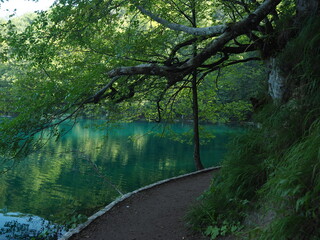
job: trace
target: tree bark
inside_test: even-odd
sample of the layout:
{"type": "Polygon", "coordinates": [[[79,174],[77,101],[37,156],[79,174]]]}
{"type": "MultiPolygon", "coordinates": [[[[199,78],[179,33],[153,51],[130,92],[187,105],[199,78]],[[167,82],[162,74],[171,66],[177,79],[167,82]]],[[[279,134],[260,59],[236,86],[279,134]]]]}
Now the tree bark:
{"type": "Polygon", "coordinates": [[[193,135],[194,141],[194,160],[197,170],[200,170],[204,168],[200,157],[200,144],[199,125],[199,111],[198,102],[197,83],[197,73],[195,70],[192,77],[192,85],[193,107],[192,105],[193,111],[193,131],[194,137],[193,135]]]}
{"type": "Polygon", "coordinates": [[[267,61],[267,67],[269,68],[268,85],[268,90],[269,94],[275,103],[276,102],[281,102],[284,96],[285,90],[285,79],[281,74],[280,68],[277,65],[276,59],[275,58],[271,58],[267,61]]]}
{"type": "MultiPolygon", "coordinates": [[[[259,24],[268,14],[274,10],[277,5],[282,1],[280,0],[266,0],[265,2],[258,6],[258,8],[251,14],[242,20],[223,30],[221,35],[217,37],[210,42],[200,51],[196,53],[193,57],[177,66],[168,66],[164,64],[158,63],[141,64],[139,65],[127,67],[121,67],[115,68],[105,73],[106,77],[112,79],[108,83],[92,96],[81,103],[82,106],[87,103],[96,102],[99,100],[103,99],[104,94],[120,76],[145,75],[161,76],[168,79],[168,85],[171,86],[182,79],[186,76],[191,74],[207,60],[223,49],[235,53],[241,52],[241,50],[246,51],[250,49],[245,47],[244,49],[240,47],[236,48],[229,47],[225,47],[226,44],[233,39],[249,32],[256,28],[259,24]]],[[[212,32],[206,34],[217,33],[217,28],[212,27],[212,32]]],[[[195,30],[204,30],[201,28],[197,29],[196,24],[193,24],[192,29],[195,30]]],[[[170,25],[173,30],[178,26],[170,25]]],[[[150,18],[154,15],[148,13],[150,18]]],[[[189,45],[189,41],[185,44],[189,45]]],[[[194,40],[190,41],[194,43],[194,40]]],[[[80,105],[78,103],[74,105],[80,105]]],[[[316,1],[318,0],[311,0],[316,1]]]]}
{"type": "MultiPolygon", "coordinates": [[[[194,153],[194,159],[195,165],[197,170],[200,170],[204,168],[200,157],[200,144],[199,123],[199,109],[198,102],[197,81],[197,70],[195,69],[192,74],[192,99],[193,119],[193,123],[194,153]]],[[[192,1],[192,24],[195,29],[197,25],[196,18],[195,3],[196,2],[192,1]]],[[[193,56],[197,56],[197,46],[196,42],[194,43],[193,44],[193,56]]]]}
{"type": "Polygon", "coordinates": [[[212,36],[221,34],[226,30],[227,26],[226,24],[208,27],[198,28],[194,26],[193,27],[189,27],[184,25],[173,23],[170,22],[160,17],[145,9],[142,6],[138,5],[136,7],[144,14],[148,16],[153,20],[166,27],[171,29],[175,31],[181,31],[192,35],[199,36],[207,36],[211,35],[212,36]]]}

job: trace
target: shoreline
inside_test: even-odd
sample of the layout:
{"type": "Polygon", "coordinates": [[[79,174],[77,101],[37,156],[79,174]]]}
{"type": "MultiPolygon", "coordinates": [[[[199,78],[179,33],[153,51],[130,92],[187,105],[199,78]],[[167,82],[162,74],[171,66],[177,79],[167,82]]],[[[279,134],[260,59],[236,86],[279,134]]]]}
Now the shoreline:
{"type": "Polygon", "coordinates": [[[196,175],[199,174],[208,172],[220,169],[222,167],[218,166],[216,167],[212,167],[197,171],[196,171],[178,176],[171,178],[165,179],[149,185],[140,188],[134,191],[127,193],[120,197],[119,197],[105,207],[89,217],[87,221],[83,223],[78,225],[75,229],[71,229],[67,232],[61,237],[57,240],[66,240],[79,233],[84,229],[88,227],[93,221],[105,214],[119,204],[125,200],[137,194],[138,193],[157,187],[166,183],[173,182],[173,181],[196,175]]]}

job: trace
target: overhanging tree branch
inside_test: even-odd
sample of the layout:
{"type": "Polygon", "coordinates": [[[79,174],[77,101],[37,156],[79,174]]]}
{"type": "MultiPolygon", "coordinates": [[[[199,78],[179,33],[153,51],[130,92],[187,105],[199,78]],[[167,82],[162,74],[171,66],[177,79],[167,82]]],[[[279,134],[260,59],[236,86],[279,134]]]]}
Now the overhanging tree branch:
{"type": "Polygon", "coordinates": [[[136,75],[142,74],[147,75],[167,76],[169,68],[165,66],[161,66],[157,64],[152,64],[154,63],[151,64],[141,64],[136,66],[130,67],[122,67],[116,68],[108,72],[107,75],[108,77],[112,78],[120,76],[135,75],[136,75]]]}
{"type": "MultiPolygon", "coordinates": [[[[274,10],[277,5],[281,0],[267,0],[262,4],[250,15],[248,17],[228,28],[218,37],[211,42],[199,53],[185,62],[176,66],[167,66],[155,63],[145,64],[129,67],[122,67],[116,68],[106,73],[106,77],[111,79],[107,84],[93,95],[79,103],[76,103],[72,106],[77,106],[75,110],[68,117],[75,115],[85,104],[91,103],[95,103],[101,100],[104,95],[121,76],[144,75],[150,75],[164,77],[168,78],[168,88],[181,80],[186,76],[202,65],[208,59],[220,51],[227,50],[239,51],[244,49],[238,48],[237,50],[226,47],[226,44],[231,40],[243,34],[250,32],[257,27],[262,20],[272,11],[274,10]]],[[[233,62],[225,65],[235,64],[238,62],[233,62]]],[[[66,120],[65,118],[54,125],[66,120]]],[[[213,67],[219,69],[220,66],[213,67]]],[[[214,32],[210,32],[211,35],[214,32]]],[[[51,124],[46,126],[52,126],[51,124]]]]}
{"type": "MultiPolygon", "coordinates": [[[[93,99],[97,99],[105,93],[119,77],[133,75],[151,75],[165,77],[168,79],[168,86],[171,86],[179,81],[189,74],[195,69],[202,66],[204,62],[214,55],[219,51],[223,52],[223,48],[227,53],[228,51],[235,53],[245,52],[250,49],[251,50],[256,49],[256,45],[247,45],[233,48],[224,46],[230,41],[241,35],[246,34],[256,28],[259,24],[268,14],[274,10],[277,5],[282,1],[280,0],[267,0],[262,4],[250,15],[227,29],[218,37],[211,42],[199,53],[185,62],[176,66],[163,66],[155,63],[145,64],[129,67],[121,67],[113,69],[105,75],[113,79],[85,103],[90,103],[93,99]]],[[[190,44],[196,40],[192,39],[182,44],[179,48],[190,44]]],[[[245,60],[240,60],[227,65],[225,66],[236,64],[245,60]]],[[[220,68],[215,63],[213,68],[220,68]]],[[[145,11],[142,7],[139,7],[142,12],[145,11]]],[[[257,60],[257,58],[252,58],[249,60],[257,60]]],[[[165,22],[166,25],[169,22],[165,22]]]]}
{"type": "Polygon", "coordinates": [[[225,47],[220,51],[224,53],[237,54],[248,52],[255,51],[259,49],[259,48],[258,44],[247,44],[237,47],[225,47]]]}
{"type": "Polygon", "coordinates": [[[204,36],[200,37],[195,37],[187,40],[176,45],[172,50],[169,56],[169,59],[173,59],[176,54],[181,48],[192,45],[194,43],[200,41],[198,42],[203,41],[210,38],[211,37],[213,36],[204,36]]]}
{"type": "Polygon", "coordinates": [[[177,68],[182,71],[185,70],[199,67],[202,63],[214,55],[220,50],[231,40],[243,34],[250,32],[256,28],[259,24],[270,12],[274,10],[277,5],[282,1],[280,0],[267,0],[257,8],[254,12],[244,19],[238,22],[231,26],[222,34],[210,43],[198,54],[179,67],[177,68]]]}
{"type": "Polygon", "coordinates": [[[145,9],[142,6],[138,5],[136,7],[144,14],[148,16],[153,20],[157,22],[166,27],[176,31],[181,31],[192,35],[201,36],[205,36],[212,35],[210,36],[218,35],[222,33],[227,29],[227,25],[220,25],[208,27],[200,28],[189,27],[184,25],[173,23],[170,22],[160,17],[145,9]]]}

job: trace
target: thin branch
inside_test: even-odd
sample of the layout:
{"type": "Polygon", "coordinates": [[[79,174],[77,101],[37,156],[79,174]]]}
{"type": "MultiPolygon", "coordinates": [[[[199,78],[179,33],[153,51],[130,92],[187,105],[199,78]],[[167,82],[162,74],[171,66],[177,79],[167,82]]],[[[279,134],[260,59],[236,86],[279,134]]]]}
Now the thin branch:
{"type": "Polygon", "coordinates": [[[241,60],[237,60],[230,62],[223,66],[224,67],[230,66],[233,65],[240,63],[243,63],[251,61],[261,61],[261,58],[257,57],[252,57],[250,58],[249,58],[241,60]]]}
{"type": "Polygon", "coordinates": [[[184,25],[173,23],[170,22],[164,19],[159,17],[151,12],[145,9],[141,6],[137,5],[136,7],[144,14],[148,16],[155,21],[166,27],[176,31],[180,31],[185,32],[192,35],[200,36],[217,35],[221,34],[227,29],[227,25],[220,25],[208,27],[200,28],[189,27],[184,25]]]}
{"type": "Polygon", "coordinates": [[[179,87],[178,90],[173,93],[168,100],[166,105],[166,109],[168,109],[169,104],[170,106],[170,113],[173,113],[173,106],[176,100],[176,99],[181,91],[186,88],[187,88],[187,86],[190,81],[191,73],[187,78],[187,80],[182,84],[183,85],[179,87]]]}
{"type": "Polygon", "coordinates": [[[215,80],[216,87],[219,92],[218,80],[220,76],[221,72],[221,68],[218,68],[218,73],[215,80]]]}
{"type": "Polygon", "coordinates": [[[201,65],[201,67],[206,68],[212,68],[221,64],[225,61],[229,59],[229,56],[227,54],[223,54],[225,55],[220,59],[217,61],[211,64],[201,65]]]}
{"type": "Polygon", "coordinates": [[[111,81],[107,83],[104,87],[95,94],[84,101],[79,105],[82,106],[85,104],[92,103],[97,103],[100,99],[103,94],[111,87],[113,83],[117,81],[120,77],[121,76],[117,76],[113,77],[111,81]]]}
{"type": "Polygon", "coordinates": [[[255,51],[259,49],[257,43],[253,44],[248,44],[242,45],[238,47],[224,47],[221,51],[221,52],[228,53],[236,54],[248,52],[255,51]]]}
{"type": "Polygon", "coordinates": [[[184,1],[180,0],[177,0],[186,6],[190,8],[192,7],[192,6],[184,1]]]}
{"type": "Polygon", "coordinates": [[[107,178],[103,173],[102,175],[101,171],[95,163],[88,157],[84,157],[84,158],[91,166],[95,172],[98,176],[99,177],[102,179],[103,179],[103,181],[107,183],[116,191],[122,196],[124,195],[117,186],[114,185],[109,178],[107,178]]]}
{"type": "Polygon", "coordinates": [[[176,8],[188,21],[192,23],[192,18],[185,13],[178,5],[177,3],[176,3],[172,0],[167,0],[167,1],[172,3],[176,8]]]}
{"type": "MultiPolygon", "coordinates": [[[[151,60],[152,61],[148,60],[139,59],[135,58],[126,56],[121,56],[117,55],[115,58],[115,55],[99,50],[96,49],[90,45],[84,42],[83,42],[86,46],[90,50],[98,54],[99,54],[110,57],[114,58],[134,61],[138,62],[147,63],[160,63],[159,61],[151,60]]],[[[164,56],[160,55],[155,55],[150,57],[158,57],[165,58],[164,56]]],[[[81,52],[85,52],[87,51],[83,51],[81,52]]]]}
{"type": "MultiPolygon", "coordinates": [[[[211,68],[213,69],[210,69],[202,74],[198,81],[197,80],[197,84],[200,84],[203,79],[204,81],[204,79],[208,74],[213,72],[217,70],[216,68],[211,68]]],[[[220,71],[220,68],[217,69],[220,71]]]]}
{"type": "Polygon", "coordinates": [[[235,1],[235,2],[243,7],[247,13],[250,13],[250,10],[247,4],[242,0],[240,1],[235,1]]]}
{"type": "Polygon", "coordinates": [[[169,59],[173,59],[176,54],[181,48],[192,45],[194,43],[199,41],[203,41],[208,39],[214,36],[205,36],[203,37],[195,37],[187,40],[183,42],[176,45],[171,51],[170,56],[169,54],[169,59]]]}
{"type": "Polygon", "coordinates": [[[195,68],[200,66],[204,62],[219,51],[231,40],[239,36],[250,32],[259,25],[259,24],[282,0],[267,0],[262,4],[251,14],[246,18],[237,23],[230,27],[222,34],[210,43],[196,56],[187,61],[188,62],[177,68],[181,70],[185,69],[187,71],[191,68],[195,68]]]}

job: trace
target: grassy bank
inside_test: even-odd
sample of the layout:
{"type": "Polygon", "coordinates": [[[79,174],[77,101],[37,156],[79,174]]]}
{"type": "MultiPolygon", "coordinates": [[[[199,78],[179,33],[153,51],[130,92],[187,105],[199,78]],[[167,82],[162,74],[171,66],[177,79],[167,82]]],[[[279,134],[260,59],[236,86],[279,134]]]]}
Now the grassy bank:
{"type": "Polygon", "coordinates": [[[286,47],[277,57],[280,66],[287,81],[287,91],[290,97],[283,103],[267,103],[255,116],[255,122],[260,123],[261,127],[252,129],[240,136],[231,144],[229,153],[223,164],[223,167],[218,177],[214,179],[210,189],[202,197],[189,215],[189,222],[194,230],[201,231],[214,238],[220,235],[234,234],[242,239],[320,239],[320,205],[320,96],[319,91],[320,71],[319,67],[320,61],[320,34],[318,30],[320,26],[320,19],[313,18],[304,24],[297,37],[289,42],[286,47]],[[259,213],[259,220],[253,220],[253,213],[259,213]]]}

